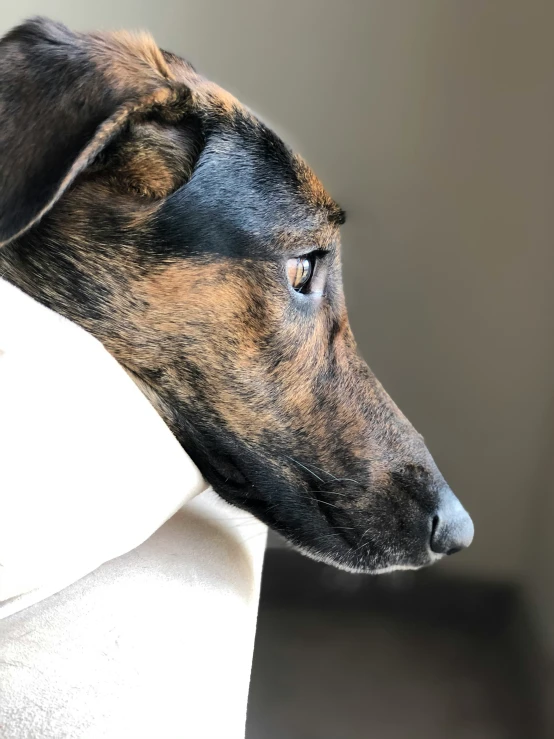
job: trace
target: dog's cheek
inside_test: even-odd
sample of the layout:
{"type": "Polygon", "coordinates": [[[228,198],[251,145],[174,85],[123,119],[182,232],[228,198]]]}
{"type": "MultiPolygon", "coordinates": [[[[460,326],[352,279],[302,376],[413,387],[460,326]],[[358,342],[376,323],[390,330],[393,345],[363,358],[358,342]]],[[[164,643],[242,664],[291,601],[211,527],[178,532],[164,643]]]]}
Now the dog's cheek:
{"type": "Polygon", "coordinates": [[[264,429],[278,427],[278,420],[272,407],[276,404],[271,378],[265,371],[264,358],[265,335],[271,322],[262,292],[245,277],[245,267],[225,260],[195,262],[187,259],[162,267],[153,268],[134,282],[131,290],[135,301],[143,307],[139,318],[132,316],[133,334],[144,346],[135,346],[136,352],[132,360],[135,364],[142,362],[146,371],[154,369],[153,365],[164,368],[164,390],[188,405],[195,400],[203,406],[205,413],[213,412],[239,438],[257,439],[264,429]],[[149,335],[159,348],[158,357],[143,341],[149,335]]]}

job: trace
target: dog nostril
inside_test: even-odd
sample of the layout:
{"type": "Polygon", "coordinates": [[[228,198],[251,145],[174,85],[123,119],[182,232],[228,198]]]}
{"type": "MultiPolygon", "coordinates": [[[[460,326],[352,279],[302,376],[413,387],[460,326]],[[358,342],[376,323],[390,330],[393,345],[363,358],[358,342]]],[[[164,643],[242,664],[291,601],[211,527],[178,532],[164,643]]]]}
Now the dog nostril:
{"type": "Polygon", "coordinates": [[[473,538],[473,524],[471,519],[451,490],[447,488],[441,491],[438,509],[431,522],[430,547],[433,552],[443,555],[452,555],[469,546],[473,538]]]}

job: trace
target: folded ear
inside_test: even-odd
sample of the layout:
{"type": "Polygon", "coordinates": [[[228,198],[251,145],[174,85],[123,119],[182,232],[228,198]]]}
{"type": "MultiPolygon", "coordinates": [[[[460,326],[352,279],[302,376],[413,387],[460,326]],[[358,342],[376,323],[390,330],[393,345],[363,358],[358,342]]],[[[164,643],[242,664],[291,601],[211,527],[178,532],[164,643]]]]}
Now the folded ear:
{"type": "Polygon", "coordinates": [[[73,33],[62,25],[38,18],[28,21],[14,29],[0,40],[0,246],[22,235],[50,210],[75,179],[123,131],[153,116],[160,121],[162,128],[148,131],[147,138],[160,140],[163,124],[178,119],[187,107],[188,91],[185,85],[174,80],[164,56],[149,36],[121,34],[94,35],[73,33]]]}

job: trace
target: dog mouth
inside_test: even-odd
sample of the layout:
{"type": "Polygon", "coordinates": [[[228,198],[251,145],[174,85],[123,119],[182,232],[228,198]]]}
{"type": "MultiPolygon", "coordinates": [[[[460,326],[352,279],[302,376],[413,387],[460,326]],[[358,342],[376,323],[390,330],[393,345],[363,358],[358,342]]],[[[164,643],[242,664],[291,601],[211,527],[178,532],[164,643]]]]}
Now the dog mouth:
{"type": "Polygon", "coordinates": [[[319,544],[307,546],[294,537],[287,541],[291,546],[309,558],[348,572],[356,574],[386,574],[397,571],[415,571],[432,565],[442,559],[444,555],[435,553],[427,546],[422,546],[419,550],[408,555],[402,551],[404,547],[392,542],[379,553],[371,546],[372,542],[364,538],[365,531],[362,526],[352,526],[353,536],[346,538],[345,533],[330,525],[328,534],[323,534],[319,544]],[[352,538],[356,543],[351,543],[352,538]]]}
{"type": "MultiPolygon", "coordinates": [[[[220,452],[210,454],[204,459],[197,462],[200,470],[205,478],[217,493],[229,503],[246,511],[263,522],[271,528],[277,531],[276,518],[279,519],[278,502],[269,499],[260,489],[229,455],[220,452]]],[[[290,538],[284,533],[285,539],[290,538]]]]}
{"type": "MultiPolygon", "coordinates": [[[[444,556],[434,553],[428,545],[413,547],[411,552],[407,553],[401,543],[392,541],[376,543],[374,533],[368,529],[368,511],[364,515],[340,506],[324,497],[324,491],[313,492],[290,488],[283,482],[281,494],[269,495],[260,488],[232,457],[226,454],[212,454],[199,464],[202,473],[218,494],[231,504],[245,510],[263,522],[283,537],[288,545],[310,558],[352,573],[367,574],[384,574],[400,570],[416,570],[432,565],[444,556]]],[[[279,490],[279,480],[275,480],[273,487],[279,490]]],[[[329,491],[329,497],[338,495],[337,491],[329,491]]],[[[424,537],[429,541],[431,531],[424,537]]]]}
{"type": "Polygon", "coordinates": [[[344,557],[336,556],[314,549],[304,547],[300,545],[291,545],[304,555],[315,561],[322,562],[341,570],[355,574],[363,574],[378,575],[401,571],[416,571],[431,566],[443,558],[443,555],[435,555],[433,552],[429,551],[427,558],[420,562],[406,563],[401,560],[397,563],[385,564],[377,564],[357,562],[349,557],[344,557]]]}
{"type": "Polygon", "coordinates": [[[205,479],[225,501],[253,515],[279,534],[294,548],[311,558],[353,573],[382,574],[398,570],[416,570],[433,564],[444,556],[430,546],[434,528],[433,519],[404,492],[398,490],[392,495],[376,496],[357,480],[328,475],[317,467],[315,473],[307,465],[283,453],[272,453],[247,445],[245,441],[222,432],[219,425],[210,422],[200,425],[189,421],[190,416],[168,399],[164,400],[150,382],[126,366],[127,370],[151,400],[160,400],[162,407],[155,403],[183,448],[197,466],[205,479]],[[386,502],[393,499],[400,496],[398,504],[386,502]]]}

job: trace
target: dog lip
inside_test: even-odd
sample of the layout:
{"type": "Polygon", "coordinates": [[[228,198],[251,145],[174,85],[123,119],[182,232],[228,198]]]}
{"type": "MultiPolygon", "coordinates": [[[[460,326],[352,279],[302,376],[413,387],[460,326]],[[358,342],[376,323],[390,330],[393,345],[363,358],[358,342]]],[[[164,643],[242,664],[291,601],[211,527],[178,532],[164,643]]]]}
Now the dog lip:
{"type": "MultiPolygon", "coordinates": [[[[334,514],[327,504],[327,502],[315,497],[311,499],[316,504],[318,512],[325,521],[327,525],[340,541],[344,545],[350,550],[357,548],[360,544],[355,531],[351,533],[349,529],[345,531],[340,525],[340,522],[334,521],[334,514]]],[[[359,530],[363,532],[363,528],[361,526],[359,530]]]]}
{"type": "Polygon", "coordinates": [[[251,484],[246,476],[228,459],[221,458],[216,455],[206,455],[204,463],[198,462],[202,473],[218,493],[220,488],[224,490],[244,497],[244,492],[251,484]]]}
{"type": "Polygon", "coordinates": [[[248,479],[235,463],[228,455],[215,454],[208,457],[208,463],[213,470],[225,484],[231,483],[233,486],[244,487],[248,485],[248,479]]]}
{"type": "Polygon", "coordinates": [[[354,563],[348,559],[348,554],[344,557],[338,556],[324,550],[319,550],[313,546],[307,546],[293,542],[288,542],[297,550],[313,560],[318,561],[348,572],[356,574],[379,575],[402,571],[416,571],[432,565],[444,557],[428,550],[426,561],[418,562],[402,562],[372,566],[354,563]]]}

